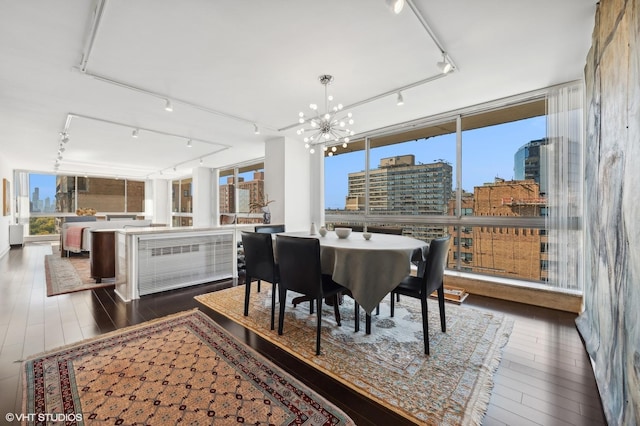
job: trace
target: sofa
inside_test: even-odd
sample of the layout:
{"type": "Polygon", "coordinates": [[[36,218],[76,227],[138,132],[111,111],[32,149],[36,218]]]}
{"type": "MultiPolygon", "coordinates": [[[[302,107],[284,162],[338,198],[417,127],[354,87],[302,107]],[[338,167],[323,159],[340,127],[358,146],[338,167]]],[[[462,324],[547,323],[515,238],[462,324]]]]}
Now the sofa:
{"type": "Polygon", "coordinates": [[[75,221],[63,223],[61,230],[61,237],[60,246],[61,256],[68,256],[70,252],[78,253],[83,252],[89,252],[91,248],[91,230],[96,229],[122,229],[130,227],[147,227],[151,226],[151,220],[136,220],[130,219],[124,220],[96,221],[95,219],[92,221],[75,221]]]}

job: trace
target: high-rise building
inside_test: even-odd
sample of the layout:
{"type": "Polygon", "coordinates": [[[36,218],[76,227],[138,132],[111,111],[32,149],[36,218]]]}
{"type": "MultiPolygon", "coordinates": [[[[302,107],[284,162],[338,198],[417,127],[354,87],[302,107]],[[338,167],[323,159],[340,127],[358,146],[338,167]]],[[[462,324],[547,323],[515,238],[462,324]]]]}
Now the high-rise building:
{"type": "MultiPolygon", "coordinates": [[[[369,209],[372,214],[381,213],[403,214],[408,215],[439,214],[446,214],[448,202],[452,193],[452,168],[447,162],[440,162],[416,165],[414,155],[404,155],[381,159],[378,169],[369,170],[369,209]]],[[[348,174],[348,182],[347,209],[364,210],[365,183],[365,171],[348,174]]]]}
{"type": "Polygon", "coordinates": [[[30,211],[33,212],[41,212],[42,210],[40,206],[39,191],[39,187],[35,187],[33,192],[32,194],[30,211]]]}
{"type": "Polygon", "coordinates": [[[540,185],[540,192],[547,193],[547,164],[546,159],[548,158],[546,151],[548,148],[548,140],[544,137],[543,139],[533,140],[524,145],[518,149],[514,156],[514,180],[521,180],[532,179],[540,185]]]}
{"type": "MultiPolygon", "coordinates": [[[[448,203],[452,195],[452,169],[451,165],[443,161],[427,164],[415,164],[415,155],[403,155],[380,159],[379,168],[369,171],[368,189],[369,195],[369,213],[374,214],[417,215],[443,215],[447,214],[448,203]]],[[[346,210],[364,210],[366,174],[362,171],[348,174],[348,193],[346,199],[346,210]]],[[[432,228],[405,226],[404,233],[420,239],[428,240],[443,234],[443,228],[432,228]]]]}

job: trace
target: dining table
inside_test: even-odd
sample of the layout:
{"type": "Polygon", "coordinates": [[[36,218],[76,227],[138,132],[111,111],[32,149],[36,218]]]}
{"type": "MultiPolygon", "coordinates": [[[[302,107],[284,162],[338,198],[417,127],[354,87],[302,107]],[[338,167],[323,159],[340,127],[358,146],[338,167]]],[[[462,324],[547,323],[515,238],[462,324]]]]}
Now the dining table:
{"type": "Polygon", "coordinates": [[[384,298],[388,294],[411,272],[411,262],[424,259],[428,250],[428,243],[417,239],[406,236],[376,233],[371,233],[370,239],[365,239],[363,232],[353,232],[346,238],[339,238],[334,231],[329,231],[324,235],[301,232],[286,232],[275,234],[298,237],[314,238],[319,239],[322,273],[331,276],[334,281],[348,289],[356,302],[365,310],[367,317],[367,333],[370,333],[370,315],[384,298]]]}

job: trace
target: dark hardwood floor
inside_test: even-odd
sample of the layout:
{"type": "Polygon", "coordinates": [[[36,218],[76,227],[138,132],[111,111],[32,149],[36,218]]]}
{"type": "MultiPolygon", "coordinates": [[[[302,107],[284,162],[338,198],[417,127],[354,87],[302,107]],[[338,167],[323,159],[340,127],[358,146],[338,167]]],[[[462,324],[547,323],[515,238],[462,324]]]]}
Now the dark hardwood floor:
{"type": "MultiPolygon", "coordinates": [[[[22,396],[19,360],[31,355],[124,327],[192,308],[200,308],[234,335],[297,377],[348,413],[358,425],[393,425],[410,424],[405,419],[352,391],[233,322],[199,304],[192,296],[230,286],[232,282],[206,284],[182,290],[147,296],[127,304],[119,300],[111,287],[46,298],[44,255],[53,252],[50,243],[31,243],[22,248],[14,248],[0,260],[0,408],[3,421],[6,413],[20,413],[22,396]]],[[[606,424],[589,360],[574,324],[575,315],[563,312],[471,295],[462,306],[501,312],[515,319],[514,328],[495,378],[495,384],[487,413],[483,425],[599,425],[606,424]]]]}

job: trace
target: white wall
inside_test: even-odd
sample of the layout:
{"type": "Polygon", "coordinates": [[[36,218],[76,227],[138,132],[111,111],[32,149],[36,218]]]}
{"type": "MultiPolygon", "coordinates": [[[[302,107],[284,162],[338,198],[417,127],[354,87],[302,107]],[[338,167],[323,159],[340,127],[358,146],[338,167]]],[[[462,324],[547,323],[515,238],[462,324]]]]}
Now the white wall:
{"type": "Polygon", "coordinates": [[[271,222],[275,224],[285,223],[287,231],[296,231],[309,230],[312,219],[311,210],[311,186],[310,155],[302,143],[286,137],[281,137],[267,140],[265,144],[265,193],[269,194],[269,198],[275,200],[269,207],[272,215],[271,222]]]}
{"type": "MultiPolygon", "coordinates": [[[[2,183],[2,179],[8,179],[11,183],[11,215],[5,217],[0,211],[0,257],[4,256],[10,250],[9,239],[9,225],[13,223],[14,200],[15,196],[14,191],[14,186],[13,171],[9,166],[4,157],[0,154],[0,186],[2,183]]],[[[0,188],[0,197],[2,193],[2,188],[0,188]]],[[[0,199],[0,210],[2,207],[0,199]]]]}

